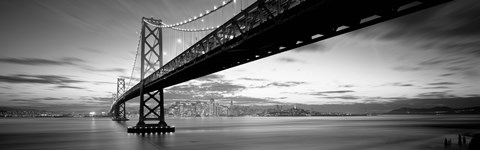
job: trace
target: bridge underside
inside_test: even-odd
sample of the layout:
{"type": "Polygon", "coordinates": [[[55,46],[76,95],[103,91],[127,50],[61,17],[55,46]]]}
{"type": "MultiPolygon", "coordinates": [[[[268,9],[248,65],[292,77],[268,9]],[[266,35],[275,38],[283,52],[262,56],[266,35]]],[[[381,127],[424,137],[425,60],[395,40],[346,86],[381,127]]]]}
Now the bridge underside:
{"type": "Polygon", "coordinates": [[[145,85],[145,90],[149,91],[154,90],[158,87],[167,87],[206,75],[253,61],[325,39],[385,21],[440,4],[449,0],[425,0],[421,1],[409,0],[364,0],[360,1],[356,0],[329,0],[321,2],[318,0],[310,0],[299,5],[292,9],[296,9],[263,23],[259,26],[245,33],[240,37],[229,41],[222,46],[210,51],[197,61],[193,61],[177,69],[174,73],[168,74],[160,79],[145,85]]]}

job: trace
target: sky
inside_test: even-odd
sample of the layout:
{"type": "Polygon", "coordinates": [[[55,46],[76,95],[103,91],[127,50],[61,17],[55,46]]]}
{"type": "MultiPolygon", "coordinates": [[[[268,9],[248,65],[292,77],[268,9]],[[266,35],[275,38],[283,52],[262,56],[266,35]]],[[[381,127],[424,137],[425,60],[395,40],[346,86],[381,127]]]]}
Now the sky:
{"type": "MultiPolygon", "coordinates": [[[[383,112],[401,107],[431,107],[440,106],[461,107],[480,106],[480,23],[480,2],[473,0],[457,0],[439,6],[322,41],[239,66],[166,88],[165,93],[166,102],[208,100],[212,98],[226,104],[231,101],[239,105],[272,105],[301,104],[318,106],[318,111],[375,112],[383,112]]],[[[118,0],[53,0],[45,1],[23,0],[6,0],[0,2],[0,100],[0,106],[34,108],[59,111],[107,111],[112,101],[112,93],[116,93],[116,81],[119,77],[130,78],[138,44],[141,16],[159,18],[168,24],[182,21],[221,4],[221,0],[142,0],[138,1],[118,0]]],[[[188,47],[189,40],[164,28],[165,43],[170,47],[164,47],[164,64],[171,59],[184,48],[188,47]]],[[[186,28],[214,26],[229,18],[228,10],[205,18],[205,23],[201,22],[186,28]]],[[[238,0],[230,8],[239,11],[254,0],[238,0]]],[[[131,110],[138,109],[138,100],[132,100],[126,104],[131,110]]],[[[138,68],[134,72],[134,79],[139,77],[138,68]]],[[[197,37],[203,34],[193,34],[190,41],[197,37]]],[[[132,80],[132,85],[139,81],[132,80]]]]}

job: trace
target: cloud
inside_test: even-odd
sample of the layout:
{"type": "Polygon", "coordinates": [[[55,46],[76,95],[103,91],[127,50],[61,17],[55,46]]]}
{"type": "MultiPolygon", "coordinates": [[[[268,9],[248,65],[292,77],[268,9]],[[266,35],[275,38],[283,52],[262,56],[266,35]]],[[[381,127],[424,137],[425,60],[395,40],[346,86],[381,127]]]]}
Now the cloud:
{"type": "Polygon", "coordinates": [[[83,64],[81,64],[87,62],[83,60],[78,58],[68,57],[63,57],[65,58],[55,59],[31,58],[0,58],[0,62],[12,64],[26,65],[35,66],[67,66],[65,65],[74,66],[84,70],[96,72],[116,72],[123,73],[127,70],[126,69],[120,68],[113,68],[103,69],[95,68],[95,67],[83,64]]]}
{"type": "Polygon", "coordinates": [[[454,73],[447,73],[439,75],[440,76],[445,77],[454,75],[454,73]]]}
{"type": "Polygon", "coordinates": [[[307,83],[305,82],[299,82],[293,81],[290,81],[286,82],[274,82],[264,85],[260,86],[256,86],[252,88],[260,88],[275,87],[290,87],[299,85],[307,83]]]}
{"type": "Polygon", "coordinates": [[[478,64],[479,62],[477,57],[472,57],[476,55],[472,55],[458,56],[456,55],[447,54],[442,56],[441,56],[424,61],[419,63],[419,65],[425,68],[435,69],[436,68],[440,68],[448,71],[449,72],[453,72],[453,73],[443,74],[440,76],[449,76],[454,74],[454,73],[458,74],[463,75],[467,77],[478,77],[480,76],[478,72],[478,64]]]}
{"type": "Polygon", "coordinates": [[[116,84],[114,85],[118,84],[116,82],[112,82],[100,81],[94,81],[90,82],[96,85],[107,84],[116,84]]]}
{"type": "Polygon", "coordinates": [[[433,66],[446,65],[450,65],[461,64],[466,62],[468,61],[463,58],[459,57],[450,58],[450,57],[441,56],[443,57],[438,57],[434,58],[424,61],[420,62],[419,65],[422,66],[433,66]]]}
{"type": "Polygon", "coordinates": [[[443,91],[441,92],[433,92],[421,93],[417,95],[417,97],[422,98],[454,98],[458,96],[456,96],[448,93],[451,91],[443,91]]]}
{"type": "Polygon", "coordinates": [[[111,98],[113,97],[88,97],[84,99],[89,100],[90,103],[105,104],[109,105],[111,104],[113,99],[111,98]]]}
{"type": "Polygon", "coordinates": [[[417,71],[423,69],[428,69],[432,67],[438,67],[469,77],[479,77],[478,66],[478,56],[480,56],[480,27],[480,19],[477,18],[480,13],[480,1],[476,0],[462,0],[460,1],[454,1],[421,11],[417,13],[398,18],[391,21],[386,22],[355,32],[359,35],[380,40],[389,41],[394,41],[403,45],[409,45],[420,50],[436,51],[438,57],[421,62],[417,66],[411,67],[396,67],[395,70],[400,71],[417,71]]]}
{"type": "Polygon", "coordinates": [[[415,86],[413,84],[405,83],[396,82],[394,83],[389,84],[387,85],[398,86],[404,87],[411,86],[415,86]]]}
{"type": "Polygon", "coordinates": [[[425,87],[421,89],[450,89],[450,87],[444,86],[435,86],[433,87],[425,87]]]}
{"type": "Polygon", "coordinates": [[[169,88],[165,89],[165,99],[181,99],[185,100],[190,99],[199,99],[222,98],[227,95],[231,95],[243,90],[247,87],[242,85],[231,83],[233,81],[225,80],[223,75],[212,74],[205,76],[192,80],[192,81],[173,86],[169,88]]]}
{"type": "Polygon", "coordinates": [[[199,87],[205,91],[214,92],[226,92],[228,93],[242,90],[246,88],[245,86],[232,84],[233,83],[204,83],[199,86],[199,87]]]}
{"type": "Polygon", "coordinates": [[[423,69],[419,67],[402,66],[396,66],[398,67],[394,67],[393,69],[399,71],[405,72],[412,71],[417,71],[423,69]]]}
{"type": "Polygon", "coordinates": [[[32,98],[16,99],[12,99],[8,101],[21,102],[28,102],[37,103],[41,103],[41,101],[58,101],[71,100],[71,98],[65,97],[43,97],[39,98],[32,98]]]}
{"type": "Polygon", "coordinates": [[[337,94],[348,93],[355,92],[351,90],[339,90],[337,91],[323,91],[310,93],[310,95],[318,95],[333,94],[337,94]]]}
{"type": "Polygon", "coordinates": [[[8,101],[21,102],[30,102],[35,100],[29,99],[12,99],[8,101]]]}
{"type": "Polygon", "coordinates": [[[74,86],[62,85],[58,85],[60,86],[56,86],[56,88],[63,88],[76,89],[85,89],[85,88],[74,86]]]}
{"type": "Polygon", "coordinates": [[[337,87],[344,88],[349,88],[354,87],[356,86],[349,84],[345,84],[347,85],[340,85],[337,87]]]}
{"type": "Polygon", "coordinates": [[[79,83],[84,82],[86,81],[76,80],[64,76],[52,75],[35,75],[19,74],[16,74],[7,76],[0,75],[0,82],[11,83],[24,83],[33,84],[31,83],[40,84],[60,84],[60,85],[72,83],[79,83]]]}
{"type": "Polygon", "coordinates": [[[117,68],[101,69],[95,68],[87,66],[83,66],[82,69],[90,71],[99,72],[115,72],[122,73],[126,72],[126,69],[121,68],[117,68]]]}
{"type": "Polygon", "coordinates": [[[199,99],[219,98],[223,98],[225,94],[226,95],[230,95],[245,89],[247,87],[240,85],[234,84],[227,82],[207,82],[203,83],[195,84],[192,83],[184,84],[173,86],[165,90],[165,98],[170,99],[199,99]]]}
{"type": "Polygon", "coordinates": [[[223,80],[224,76],[222,75],[214,74],[210,74],[208,75],[194,79],[194,80],[201,81],[216,81],[223,80]]]}
{"type": "Polygon", "coordinates": [[[88,112],[92,111],[101,112],[107,112],[112,101],[112,98],[108,97],[97,97],[85,96],[83,97],[74,98],[68,97],[51,97],[29,98],[13,99],[7,100],[15,104],[11,106],[21,106],[21,108],[30,109],[36,109],[52,111],[64,111],[71,112],[75,111],[76,112],[81,111],[88,112]]]}
{"type": "Polygon", "coordinates": [[[238,78],[241,80],[254,81],[268,81],[266,79],[252,78],[238,78]]]}
{"type": "Polygon", "coordinates": [[[104,52],[100,50],[92,48],[86,47],[80,47],[79,49],[87,52],[91,52],[99,54],[103,54],[104,52]]]}
{"type": "Polygon", "coordinates": [[[359,99],[359,97],[353,96],[329,96],[327,97],[318,97],[321,98],[336,99],[353,100],[359,99]]]}
{"type": "Polygon", "coordinates": [[[320,42],[315,42],[317,43],[313,43],[300,47],[299,47],[293,50],[295,52],[324,52],[330,49],[331,48],[324,43],[320,42]]]}
{"type": "Polygon", "coordinates": [[[0,62],[13,64],[30,65],[34,66],[53,65],[76,65],[76,63],[81,62],[85,62],[82,60],[77,58],[65,57],[67,58],[63,58],[56,60],[47,59],[35,58],[0,58],[0,62]]]}
{"type": "Polygon", "coordinates": [[[67,98],[57,98],[51,97],[47,97],[42,99],[43,100],[53,101],[60,100],[64,100],[67,98]]]}
{"type": "Polygon", "coordinates": [[[234,101],[234,104],[237,105],[271,105],[280,104],[284,104],[286,103],[271,100],[267,99],[256,98],[252,97],[239,96],[237,97],[226,97],[222,99],[228,102],[230,100],[234,101]]]}
{"type": "Polygon", "coordinates": [[[436,82],[434,83],[430,83],[427,85],[456,85],[460,83],[450,82],[436,82]]]}
{"type": "Polygon", "coordinates": [[[302,62],[302,61],[295,59],[287,57],[282,57],[278,59],[277,60],[277,61],[287,63],[289,63],[302,62]]]}
{"type": "Polygon", "coordinates": [[[414,50],[435,51],[437,57],[421,62],[416,66],[407,66],[395,67],[394,70],[401,71],[417,71],[427,69],[434,67],[444,69],[459,75],[463,75],[469,78],[478,78],[480,74],[478,70],[478,58],[480,55],[480,27],[480,19],[477,18],[480,13],[480,1],[476,0],[461,0],[450,2],[412,14],[408,15],[367,28],[354,32],[354,35],[358,35],[369,38],[391,42],[395,42],[401,45],[409,45],[414,50]]]}
{"type": "Polygon", "coordinates": [[[10,75],[6,76],[0,75],[0,82],[16,84],[39,84],[56,85],[55,88],[78,89],[84,89],[86,88],[76,86],[72,86],[69,84],[80,83],[84,83],[88,81],[76,80],[65,76],[53,75],[37,75],[17,74],[13,74],[15,75],[10,75]]]}
{"type": "Polygon", "coordinates": [[[421,36],[425,38],[434,38],[443,37],[447,38],[452,37],[475,36],[480,33],[479,25],[480,27],[480,22],[477,18],[480,11],[480,3],[475,0],[465,0],[461,1],[455,1],[429,9],[421,11],[421,12],[396,19],[390,22],[383,23],[391,29],[382,36],[383,39],[395,39],[402,38],[402,39],[413,36],[421,36]],[[429,32],[425,32],[427,28],[429,32]]]}

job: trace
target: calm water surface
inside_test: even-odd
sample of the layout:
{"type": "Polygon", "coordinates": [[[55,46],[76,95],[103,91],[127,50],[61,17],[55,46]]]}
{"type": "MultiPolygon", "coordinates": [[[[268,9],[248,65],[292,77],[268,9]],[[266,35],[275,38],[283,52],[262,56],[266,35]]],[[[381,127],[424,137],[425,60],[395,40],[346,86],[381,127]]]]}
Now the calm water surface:
{"type": "Polygon", "coordinates": [[[138,135],[126,133],[126,128],[136,124],[136,120],[124,122],[115,122],[107,118],[42,118],[20,119],[0,119],[0,150],[19,149],[101,149],[124,150],[145,149],[229,149],[233,150],[256,149],[276,150],[281,149],[312,150],[381,150],[385,149],[392,150],[407,150],[462,149],[455,144],[450,148],[443,148],[443,138],[451,138],[453,143],[456,143],[456,138],[459,133],[476,132],[480,129],[480,116],[466,115],[411,116],[400,116],[387,116],[337,117],[301,117],[257,118],[219,118],[167,119],[167,123],[177,126],[175,134],[153,135],[138,135]]]}

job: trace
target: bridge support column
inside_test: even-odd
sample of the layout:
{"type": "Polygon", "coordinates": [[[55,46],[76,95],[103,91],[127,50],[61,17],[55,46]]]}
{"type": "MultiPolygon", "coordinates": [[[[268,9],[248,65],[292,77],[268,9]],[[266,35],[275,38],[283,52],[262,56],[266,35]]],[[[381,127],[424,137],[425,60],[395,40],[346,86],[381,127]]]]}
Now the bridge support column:
{"type": "Polygon", "coordinates": [[[175,126],[168,126],[165,121],[164,96],[163,88],[161,88],[156,91],[152,92],[147,92],[140,95],[140,106],[141,108],[139,114],[139,121],[136,126],[130,127],[127,129],[128,133],[160,133],[175,132],[175,126]],[[149,124],[145,121],[158,121],[158,123],[153,123],[149,124]]]}
{"type": "Polygon", "coordinates": [[[126,117],[126,110],[125,106],[126,107],[125,103],[120,103],[119,105],[115,106],[114,107],[113,117],[112,120],[115,121],[126,121],[130,120],[126,117]]]}
{"type": "MultiPolygon", "coordinates": [[[[127,117],[126,116],[126,103],[124,102],[122,103],[117,104],[119,105],[114,106],[114,112],[112,120],[115,121],[128,121],[127,117]]],[[[115,99],[114,97],[115,101],[120,95],[124,93],[126,89],[125,86],[125,79],[123,78],[118,78],[117,81],[117,92],[115,96],[114,94],[115,99]]]]}
{"type": "Polygon", "coordinates": [[[152,18],[142,18],[141,39],[141,43],[140,47],[141,53],[140,58],[141,56],[140,96],[139,121],[136,126],[130,127],[127,129],[128,133],[160,133],[175,132],[175,127],[166,125],[168,124],[165,122],[164,113],[165,113],[164,106],[164,99],[163,86],[155,90],[145,88],[146,81],[145,77],[147,73],[158,70],[162,65],[163,62],[162,57],[162,33],[161,28],[157,27],[150,27],[148,23],[144,22],[148,20],[151,23],[159,25],[161,22],[161,20],[156,20],[152,18]],[[158,123],[147,123],[147,121],[158,121],[158,123]]]}

